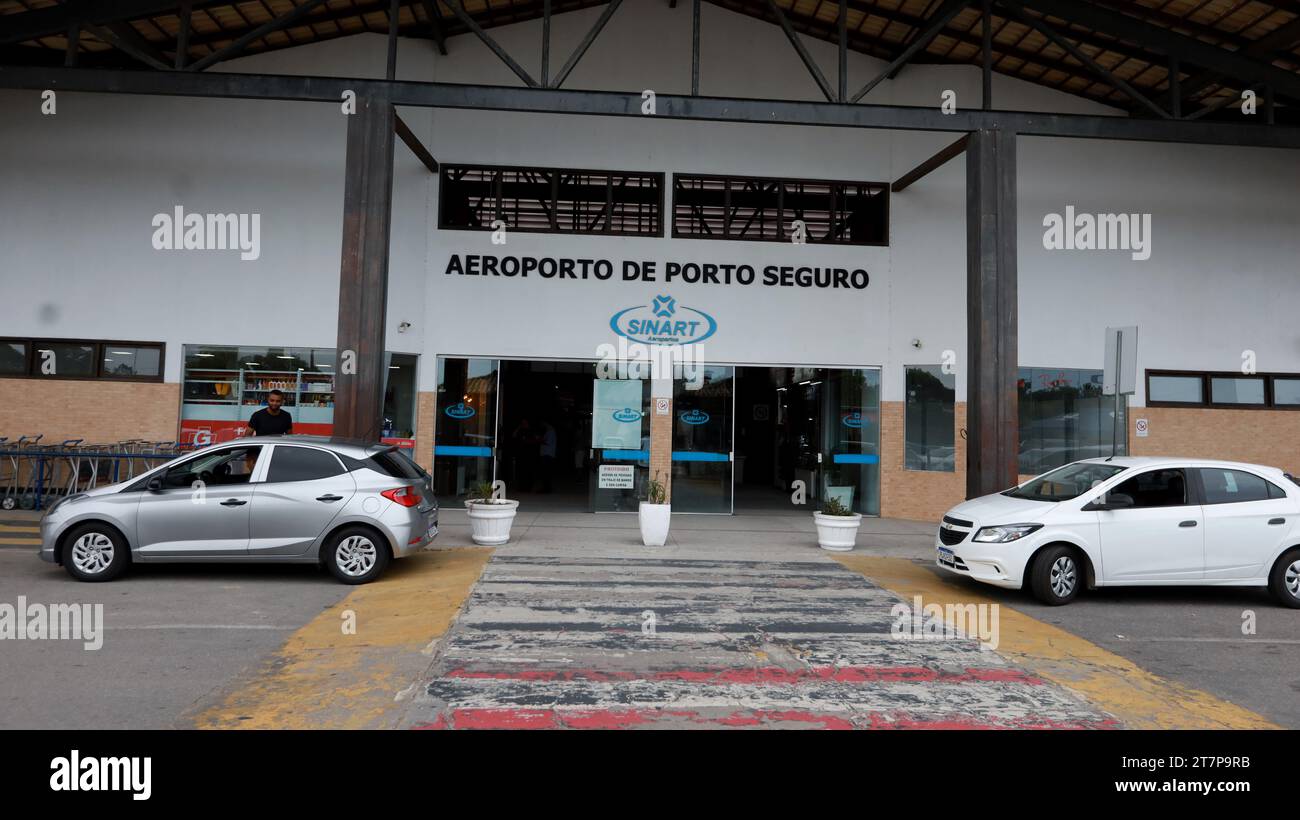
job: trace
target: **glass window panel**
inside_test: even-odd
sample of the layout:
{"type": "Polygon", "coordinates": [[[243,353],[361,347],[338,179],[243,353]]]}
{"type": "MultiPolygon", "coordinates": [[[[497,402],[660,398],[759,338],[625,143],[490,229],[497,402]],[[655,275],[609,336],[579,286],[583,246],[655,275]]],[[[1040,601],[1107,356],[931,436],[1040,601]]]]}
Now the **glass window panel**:
{"type": "Polygon", "coordinates": [[[1202,378],[1198,376],[1154,376],[1149,377],[1149,401],[1164,402],[1204,403],[1205,399],[1203,391],[1204,387],[1202,378]]]}
{"type": "Polygon", "coordinates": [[[109,377],[129,378],[134,377],[160,377],[161,350],[156,347],[129,346],[107,343],[103,347],[103,356],[102,375],[109,377]]]}
{"type": "Polygon", "coordinates": [[[1273,401],[1275,405],[1300,405],[1300,378],[1274,378],[1273,383],[1273,401]]]}
{"type": "Polygon", "coordinates": [[[907,366],[906,371],[905,441],[905,468],[915,470],[955,472],[955,375],[943,372],[942,365],[926,366],[907,366]]]}
{"type": "Polygon", "coordinates": [[[1262,377],[1247,378],[1225,377],[1211,377],[1211,394],[1213,403],[1224,404],[1265,405],[1264,381],[1262,377]]]}
{"type": "Polygon", "coordinates": [[[415,434],[416,395],[416,370],[417,356],[408,354],[389,354],[384,394],[383,438],[412,438],[415,434]]]}
{"type": "Polygon", "coordinates": [[[0,345],[0,375],[26,375],[28,371],[28,343],[19,341],[2,341],[0,345]]]}
{"type": "Polygon", "coordinates": [[[52,342],[34,342],[35,350],[32,374],[36,376],[51,377],[94,377],[98,374],[97,345],[92,343],[52,342]]]}
{"type": "Polygon", "coordinates": [[[1120,402],[1117,415],[1115,397],[1101,395],[1102,371],[1058,368],[1019,368],[1019,408],[1020,440],[1019,469],[1022,474],[1038,475],[1077,460],[1127,453],[1127,402],[1120,402]],[[1118,447],[1112,451],[1112,443],[1118,433],[1118,447]]]}
{"type": "Polygon", "coordinates": [[[1200,472],[1205,490],[1207,504],[1217,504],[1267,500],[1270,496],[1270,483],[1264,479],[1249,473],[1236,470],[1212,468],[1202,468],[1200,472]]]}

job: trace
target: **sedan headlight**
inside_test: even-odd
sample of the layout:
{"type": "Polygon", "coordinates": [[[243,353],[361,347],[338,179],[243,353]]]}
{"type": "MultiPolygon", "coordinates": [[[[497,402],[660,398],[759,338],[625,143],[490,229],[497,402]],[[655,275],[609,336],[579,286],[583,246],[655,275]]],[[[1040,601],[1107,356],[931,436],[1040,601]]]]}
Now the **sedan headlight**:
{"type": "Polygon", "coordinates": [[[1042,528],[1043,524],[1016,524],[981,528],[972,540],[981,543],[1006,543],[1018,540],[1042,528]]]}

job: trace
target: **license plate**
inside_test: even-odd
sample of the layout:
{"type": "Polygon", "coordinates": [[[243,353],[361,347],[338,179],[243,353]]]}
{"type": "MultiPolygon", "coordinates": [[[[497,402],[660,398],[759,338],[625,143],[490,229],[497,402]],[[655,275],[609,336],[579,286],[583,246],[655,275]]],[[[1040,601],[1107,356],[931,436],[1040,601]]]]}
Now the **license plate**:
{"type": "Polygon", "coordinates": [[[937,550],[937,555],[939,560],[951,563],[955,557],[955,553],[950,549],[939,547],[937,550]]]}

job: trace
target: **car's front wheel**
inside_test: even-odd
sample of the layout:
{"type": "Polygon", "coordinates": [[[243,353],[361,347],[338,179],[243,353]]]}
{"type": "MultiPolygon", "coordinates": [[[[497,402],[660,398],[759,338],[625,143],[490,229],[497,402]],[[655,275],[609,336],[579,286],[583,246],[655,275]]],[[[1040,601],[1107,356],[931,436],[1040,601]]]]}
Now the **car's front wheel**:
{"type": "Polygon", "coordinates": [[[389,564],[388,547],[374,531],[360,526],[342,528],[328,540],[323,549],[323,559],[327,568],[336,579],[346,584],[361,584],[376,580],[389,564]]]}
{"type": "Polygon", "coordinates": [[[1276,600],[1283,605],[1293,608],[1300,608],[1300,547],[1284,553],[1275,564],[1270,575],[1269,587],[1276,600]]]}
{"type": "Polygon", "coordinates": [[[1030,576],[1030,592],[1042,603],[1053,606],[1068,604],[1076,597],[1084,577],[1083,567],[1078,552],[1072,547],[1064,545],[1048,546],[1038,554],[1032,568],[1030,576]]]}
{"type": "Polygon", "coordinates": [[[119,576],[126,568],[129,561],[129,548],[124,539],[115,529],[106,525],[92,522],[75,527],[64,540],[63,564],[70,575],[80,581],[89,582],[109,581],[119,576]]]}

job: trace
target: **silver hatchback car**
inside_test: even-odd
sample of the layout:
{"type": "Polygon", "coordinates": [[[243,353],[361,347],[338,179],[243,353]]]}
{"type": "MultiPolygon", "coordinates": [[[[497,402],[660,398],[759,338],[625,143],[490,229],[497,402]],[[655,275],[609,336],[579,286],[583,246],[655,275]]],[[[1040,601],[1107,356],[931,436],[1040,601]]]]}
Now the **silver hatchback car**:
{"type": "Polygon", "coordinates": [[[340,582],[354,585],[377,579],[391,560],[427,548],[438,533],[438,507],[427,473],[393,447],[343,439],[290,435],[242,439],[197,450],[123,483],[72,495],[56,503],[41,520],[41,559],[62,564],[73,577],[83,581],[106,581],[118,577],[131,562],[250,562],[323,564],[340,582]]]}

